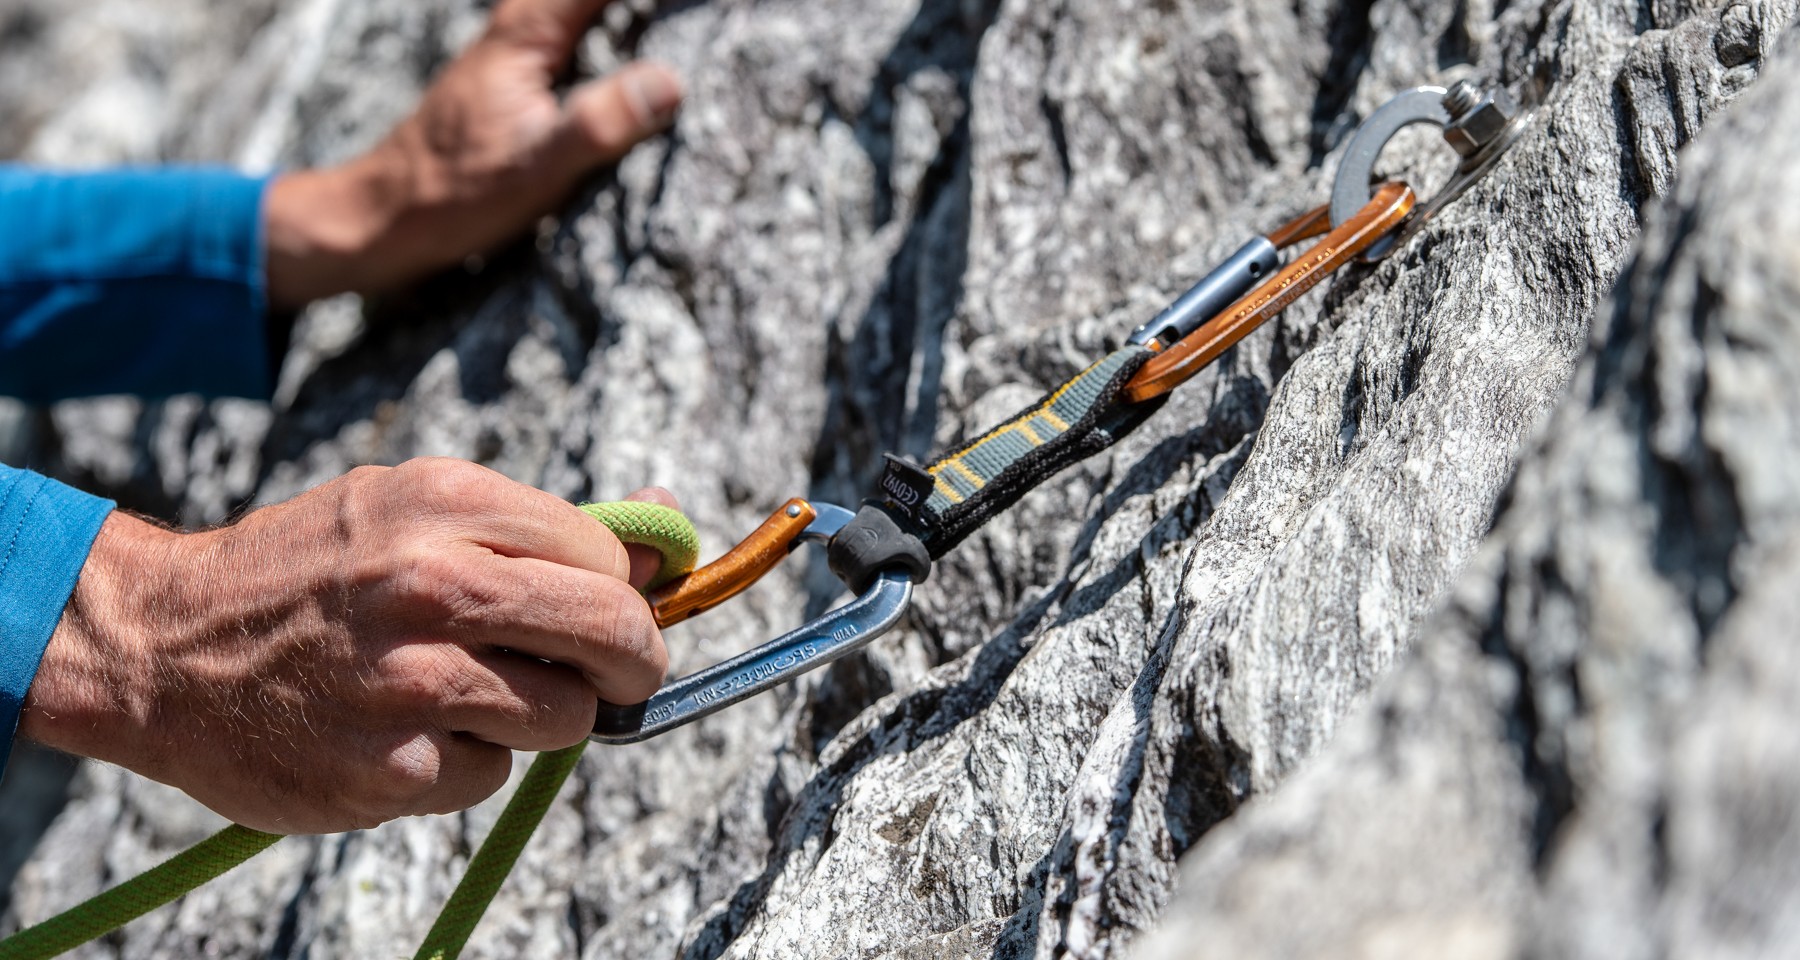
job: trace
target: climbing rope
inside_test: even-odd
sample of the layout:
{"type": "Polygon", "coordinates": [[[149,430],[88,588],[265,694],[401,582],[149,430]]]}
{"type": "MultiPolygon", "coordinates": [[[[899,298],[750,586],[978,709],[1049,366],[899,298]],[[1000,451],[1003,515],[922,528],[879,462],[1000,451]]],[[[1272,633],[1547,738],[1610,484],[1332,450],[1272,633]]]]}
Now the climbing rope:
{"type": "Polygon", "coordinates": [[[539,754],[492,829],[470,862],[467,871],[445,904],[415,956],[415,960],[452,960],[458,955],[570,773],[587,745],[585,741],[564,749],[539,754]]]}
{"type": "Polygon", "coordinates": [[[688,518],[678,511],[658,504],[634,501],[615,501],[583,504],[579,507],[605,526],[623,543],[652,547],[664,558],[656,576],[647,586],[647,591],[694,570],[700,549],[698,534],[688,518]]]}
{"type": "Polygon", "coordinates": [[[155,867],[67,911],[0,942],[0,960],[21,960],[53,957],[103,935],[183,895],[263,851],[280,839],[280,835],[261,832],[233,824],[155,867]]]}
{"type": "MultiPolygon", "coordinates": [[[[44,960],[98,938],[220,876],[274,844],[281,836],[233,824],[155,867],[56,916],[0,941],[0,960],[44,960]]],[[[416,955],[419,960],[455,960],[587,745],[583,743],[538,755],[437,918],[416,955]]],[[[585,504],[581,507],[624,542],[651,547],[664,557],[653,587],[692,570],[700,549],[696,530],[681,512],[658,504],[624,501],[585,504]]]]}

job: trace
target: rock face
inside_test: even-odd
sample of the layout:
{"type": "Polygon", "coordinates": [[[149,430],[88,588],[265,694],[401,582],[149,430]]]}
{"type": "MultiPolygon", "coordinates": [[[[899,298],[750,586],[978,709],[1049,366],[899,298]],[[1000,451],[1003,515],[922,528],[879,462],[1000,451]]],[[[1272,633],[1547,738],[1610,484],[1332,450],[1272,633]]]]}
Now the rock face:
{"type": "Polygon", "coordinates": [[[1794,368],[1800,353],[1800,231],[1783,213],[1800,194],[1800,170],[1768,161],[1800,143],[1800,36],[1789,34],[1770,77],[1687,151],[1670,201],[1649,209],[1642,241],[1598,321],[1567,398],[1524,460],[1493,534],[1442,610],[1422,626],[1414,653],[1322,754],[1271,798],[1214,831],[1188,861],[1170,921],[1142,956],[1193,957],[1198,942],[1223,955],[1262,957],[1349,955],[1735,957],[1791,955],[1797,940],[1800,740],[1794,738],[1800,668],[1791,639],[1800,548],[1800,490],[1788,465],[1800,448],[1794,368]]]}
{"type": "MultiPolygon", "coordinates": [[[[1343,3],[874,0],[851,5],[718,3],[613,6],[583,52],[584,72],[651,55],[682,69],[692,98],[671,136],[636,152],[529,243],[389,303],[319,303],[304,317],[275,403],[82,401],[44,413],[36,462],[126,502],[195,524],[298,492],[357,464],[433,454],[469,457],[569,498],[612,498],[645,481],[674,488],[715,546],[733,541],[790,494],[854,503],[885,449],[920,457],[998,421],[1102,352],[1249,235],[1324,200],[1344,134],[1397,88],[1467,75],[1541,93],[1537,125],[1495,173],[1390,261],[1348,272],[1239,346],[1122,445],[1050,482],[941,562],[904,627],[861,655],[656,742],[591,750],[470,946],[468,956],[915,957],[1754,955],[1782,952],[1795,935],[1793,661],[1781,636],[1800,559],[1794,515],[1796,303],[1800,60],[1790,2],[1343,3]]],[[[212,158],[253,166],[341,160],[381,134],[482,18],[450,0],[295,0],[221,38],[196,124],[172,115],[137,157],[212,158]]],[[[284,843],[239,873],[87,950],[94,957],[407,955],[498,809],[492,802],[467,813],[284,843]]],[[[13,888],[15,919],[36,920],[198,838],[217,822],[180,796],[112,769],[90,768],[13,888]]],[[[667,636],[680,672],[756,643],[829,605],[834,583],[817,559],[667,636]]],[[[40,105],[27,157],[90,161],[106,142],[78,96],[67,114],[40,105]]],[[[1449,163],[1423,134],[1395,142],[1388,165],[1430,191],[1449,163]]],[[[39,36],[98,15],[39,4],[39,36]]]]}

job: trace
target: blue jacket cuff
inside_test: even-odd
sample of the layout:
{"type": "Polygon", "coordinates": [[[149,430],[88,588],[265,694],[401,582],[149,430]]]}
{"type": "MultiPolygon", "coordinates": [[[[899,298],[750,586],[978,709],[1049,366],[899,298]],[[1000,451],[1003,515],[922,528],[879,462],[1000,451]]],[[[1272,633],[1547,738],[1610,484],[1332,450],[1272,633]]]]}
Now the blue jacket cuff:
{"type": "Polygon", "coordinates": [[[94,541],[114,503],[82,492],[29,471],[0,466],[0,775],[4,769],[19,722],[24,699],[94,541]]]}

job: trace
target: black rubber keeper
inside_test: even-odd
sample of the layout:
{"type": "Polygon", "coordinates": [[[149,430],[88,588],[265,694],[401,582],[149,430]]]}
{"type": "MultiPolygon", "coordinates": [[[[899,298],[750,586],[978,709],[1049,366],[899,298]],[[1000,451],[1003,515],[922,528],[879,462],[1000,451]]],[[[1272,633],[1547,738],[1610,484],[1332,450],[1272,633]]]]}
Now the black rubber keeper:
{"type": "Polygon", "coordinates": [[[850,523],[835,535],[827,551],[828,565],[832,572],[859,594],[864,592],[879,573],[885,570],[900,568],[916,583],[926,581],[933,564],[929,551],[919,538],[906,530],[883,508],[874,504],[865,504],[850,523]]]}

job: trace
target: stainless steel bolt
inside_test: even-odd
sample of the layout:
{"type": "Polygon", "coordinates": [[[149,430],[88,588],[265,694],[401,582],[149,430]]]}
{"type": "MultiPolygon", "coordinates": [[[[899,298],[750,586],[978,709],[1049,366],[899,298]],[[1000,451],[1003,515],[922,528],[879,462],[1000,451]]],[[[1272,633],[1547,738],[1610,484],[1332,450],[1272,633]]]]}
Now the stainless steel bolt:
{"type": "Polygon", "coordinates": [[[1443,106],[1453,122],[1461,118],[1477,105],[1480,100],[1480,90],[1467,80],[1459,80],[1450,87],[1443,99],[1443,106]]]}
{"type": "Polygon", "coordinates": [[[1519,111],[1515,103],[1505,91],[1498,89],[1486,96],[1478,96],[1473,85],[1461,81],[1445,95],[1445,107],[1453,119],[1444,132],[1444,139],[1466,160],[1474,157],[1502,137],[1519,111]]]}

